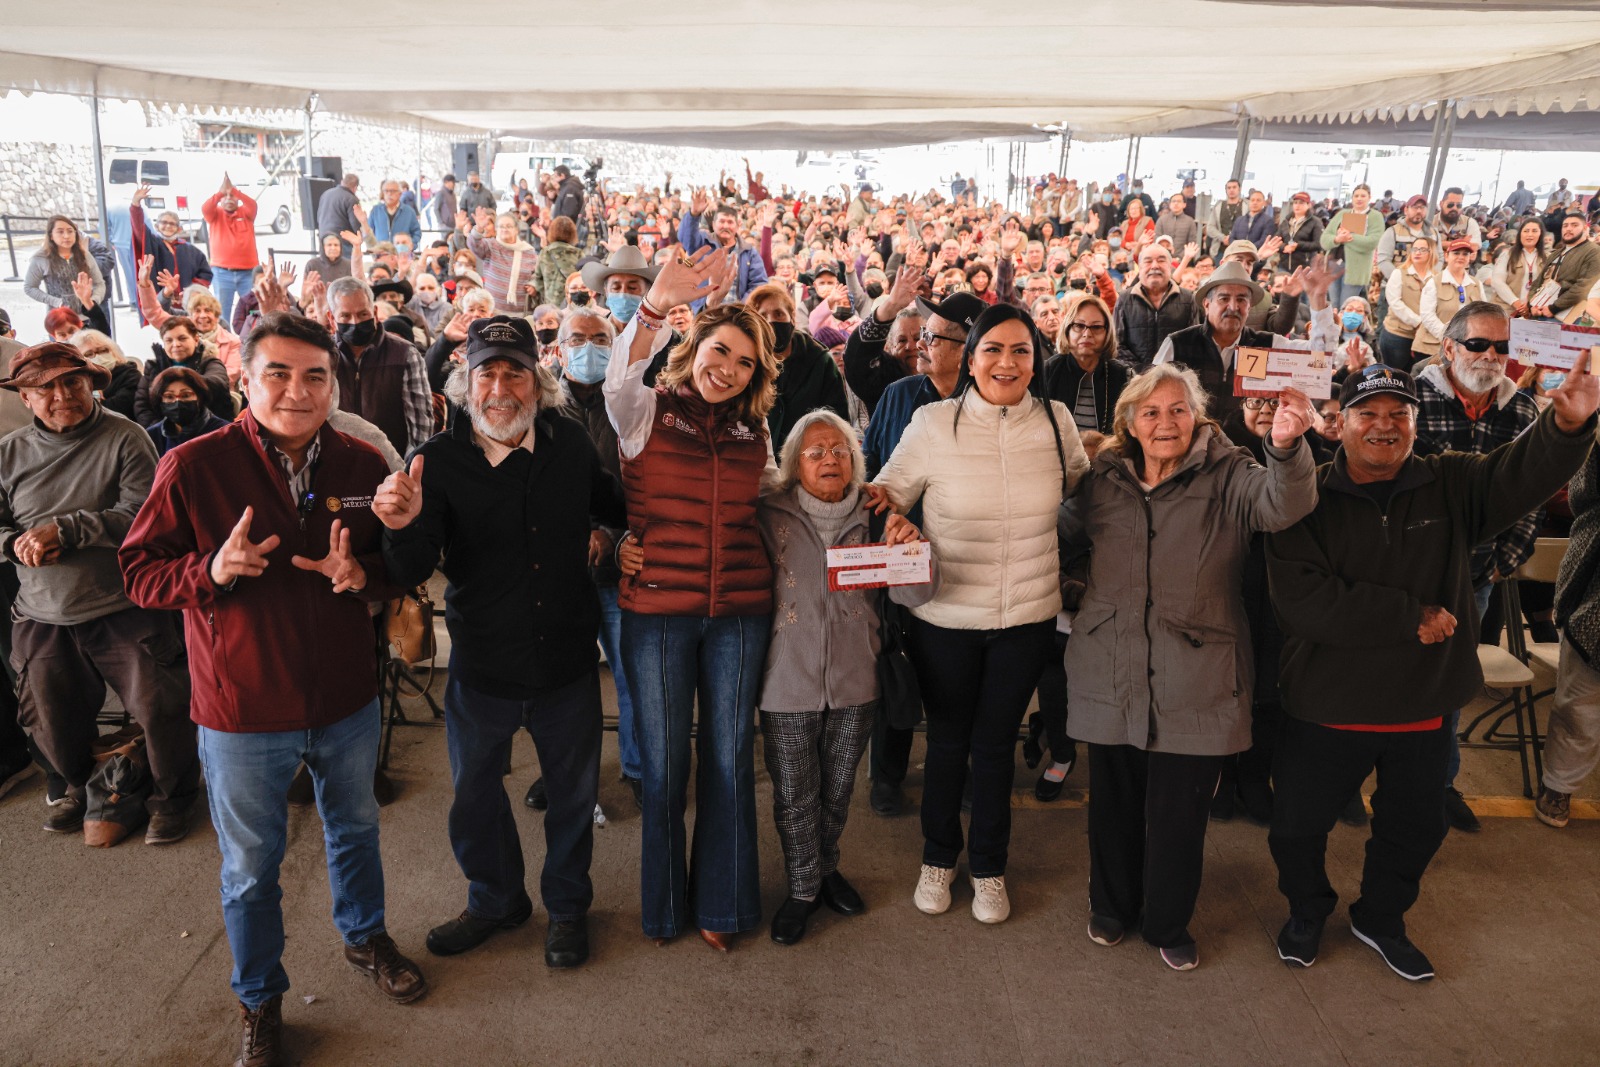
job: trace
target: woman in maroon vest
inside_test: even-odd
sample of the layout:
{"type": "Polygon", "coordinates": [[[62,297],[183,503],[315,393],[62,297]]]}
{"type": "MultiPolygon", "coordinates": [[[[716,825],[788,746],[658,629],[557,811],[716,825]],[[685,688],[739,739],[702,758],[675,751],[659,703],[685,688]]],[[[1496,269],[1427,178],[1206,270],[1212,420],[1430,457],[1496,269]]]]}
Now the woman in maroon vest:
{"type": "Polygon", "coordinates": [[[777,371],[771,326],[747,305],[719,305],[733,278],[733,262],[723,253],[702,251],[693,258],[669,261],[614,347],[603,388],[609,416],[618,434],[630,530],[646,549],[645,568],[619,585],[623,666],[633,700],[643,779],[641,850],[642,925],[661,944],[693,924],[710,945],[726,952],[731,935],[759,925],[760,905],[753,753],[754,714],[772,619],[772,570],[755,518],[763,472],[773,466],[765,419],[775,400],[777,371]],[[664,328],[666,310],[706,297],[706,304],[657,376],[654,390],[644,384],[645,369],[672,334],[664,328]],[[686,862],[685,808],[690,760],[689,735],[699,694],[695,831],[692,869],[686,862]]]}

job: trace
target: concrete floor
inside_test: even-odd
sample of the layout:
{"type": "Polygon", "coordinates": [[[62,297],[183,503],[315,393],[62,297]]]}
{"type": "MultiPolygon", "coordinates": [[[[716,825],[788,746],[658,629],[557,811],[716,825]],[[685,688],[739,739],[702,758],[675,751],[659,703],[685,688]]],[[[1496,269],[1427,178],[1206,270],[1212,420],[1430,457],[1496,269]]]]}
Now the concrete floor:
{"type": "MultiPolygon", "coordinates": [[[[755,932],[722,957],[691,936],[656,949],[638,928],[636,810],[617,776],[614,739],[607,737],[601,796],[610,821],[596,832],[591,964],[574,972],[551,973],[542,963],[543,916],[463,957],[436,960],[422,946],[427,929],[459,912],[466,895],[444,832],[449,792],[442,730],[399,729],[391,768],[401,795],[383,814],[390,931],[428,974],[432,992],[413,1007],[391,1006],[344,964],[333,925],[316,813],[295,808],[282,879],[292,989],[285,1002],[289,1062],[296,1064],[1023,1064],[1595,1064],[1600,1030],[1587,989],[1600,929],[1600,821],[1577,819],[1561,834],[1525,818],[1490,818],[1478,836],[1451,835],[1429,872],[1409,925],[1441,976],[1418,986],[1393,976],[1335,915],[1315,968],[1290,970],[1271,946],[1285,913],[1262,830],[1242,820],[1210,827],[1205,884],[1193,928],[1202,952],[1198,971],[1173,973],[1140,941],[1103,949],[1085,937],[1087,866],[1081,791],[1046,809],[1031,798],[1032,773],[1020,764],[1010,875],[1013,918],[996,928],[972,920],[964,881],[949,914],[927,918],[911,904],[921,842],[915,813],[883,820],[866,808],[864,773],[842,845],[845,871],[869,902],[868,914],[849,920],[819,911],[803,944],[783,949],[755,932]]],[[[217,891],[217,846],[206,820],[179,846],[151,849],[134,840],[105,852],[42,831],[42,778],[0,803],[0,1065],[182,1065],[232,1062],[238,1034],[217,891]]],[[[1469,751],[1462,786],[1469,794],[1518,795],[1514,754],[1469,751]]],[[[538,816],[519,801],[535,772],[531,744],[519,741],[510,788],[533,869],[543,849],[538,816]]],[[[766,914],[782,901],[784,883],[764,772],[758,769],[766,914]]],[[[1330,871],[1347,900],[1358,883],[1364,833],[1340,827],[1330,840],[1330,871]]],[[[1521,804],[1482,804],[1484,810],[1519,811],[1521,804]]]]}

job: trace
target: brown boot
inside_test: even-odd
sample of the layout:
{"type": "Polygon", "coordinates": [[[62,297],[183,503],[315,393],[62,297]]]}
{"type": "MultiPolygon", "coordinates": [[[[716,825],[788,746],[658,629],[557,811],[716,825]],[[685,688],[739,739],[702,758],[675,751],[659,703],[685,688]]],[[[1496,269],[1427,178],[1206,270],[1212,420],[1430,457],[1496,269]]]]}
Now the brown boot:
{"type": "Polygon", "coordinates": [[[381,993],[395,1002],[402,1004],[411,1003],[425,994],[428,988],[426,980],[416,965],[401,954],[392,939],[385,932],[374,935],[361,945],[344,947],[345,957],[355,969],[372,977],[381,993]]]}
{"type": "Polygon", "coordinates": [[[242,1033],[240,1053],[233,1067],[279,1067],[282,1063],[281,1049],[282,1027],[281,1013],[282,995],[271,998],[253,1012],[240,1002],[242,1033]]]}

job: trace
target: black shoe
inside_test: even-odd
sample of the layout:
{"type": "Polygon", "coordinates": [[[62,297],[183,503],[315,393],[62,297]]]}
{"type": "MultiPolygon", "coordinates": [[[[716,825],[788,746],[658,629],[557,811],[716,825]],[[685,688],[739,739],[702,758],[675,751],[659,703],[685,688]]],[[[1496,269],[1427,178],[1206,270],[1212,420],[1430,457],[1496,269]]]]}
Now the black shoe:
{"type": "Polygon", "coordinates": [[[59,799],[47,800],[47,817],[43,825],[44,830],[55,833],[75,833],[83,828],[85,813],[85,803],[65,793],[59,799]]]}
{"type": "Polygon", "coordinates": [[[780,945],[792,945],[798,943],[805,935],[808,918],[817,911],[820,905],[818,901],[805,901],[788,896],[772,919],[770,934],[771,940],[780,945]]]}
{"type": "Polygon", "coordinates": [[[1554,644],[1560,640],[1560,633],[1553,623],[1547,620],[1535,620],[1530,623],[1528,636],[1536,643],[1554,644]]]}
{"type": "Polygon", "coordinates": [[[642,779],[629,776],[624,774],[621,779],[628,787],[637,807],[642,811],[642,779]]]}
{"type": "Polygon", "coordinates": [[[373,787],[375,800],[380,807],[387,806],[395,800],[396,790],[393,782],[380,767],[375,772],[373,787]]]}
{"type": "Polygon", "coordinates": [[[1210,821],[1227,822],[1233,819],[1235,812],[1235,791],[1232,782],[1224,781],[1220,785],[1210,805],[1209,816],[1210,821]]]}
{"type": "Polygon", "coordinates": [[[1444,806],[1447,819],[1451,828],[1463,832],[1475,833],[1481,829],[1481,824],[1475,814],[1465,801],[1461,792],[1453,787],[1447,787],[1444,796],[1444,806]]]}
{"type": "Polygon", "coordinates": [[[288,804],[299,805],[310,805],[314,803],[315,797],[314,785],[306,765],[301,764],[290,784],[287,795],[288,804]]]}
{"type": "Polygon", "coordinates": [[[871,809],[877,815],[891,817],[900,814],[903,802],[902,788],[897,784],[883,780],[873,780],[871,787],[869,801],[871,809]]]}
{"type": "Polygon", "coordinates": [[[1067,761],[1068,767],[1066,774],[1058,781],[1052,780],[1045,775],[1051,767],[1046,767],[1046,772],[1042,772],[1036,781],[1034,789],[1034,794],[1037,800],[1047,803],[1054,802],[1059,799],[1065,787],[1066,776],[1070,774],[1075,762],[1075,758],[1067,761]]]}
{"type": "Polygon", "coordinates": [[[1091,912],[1087,925],[1088,935],[1094,942],[1103,946],[1113,946],[1121,942],[1125,934],[1125,926],[1121,921],[1113,917],[1091,912]]]}
{"type": "Polygon", "coordinates": [[[1237,802],[1243,809],[1247,818],[1257,825],[1268,826],[1271,822],[1273,806],[1273,791],[1266,781],[1247,781],[1241,778],[1237,792],[1237,802]]]}
{"type": "Polygon", "coordinates": [[[1324,926],[1324,920],[1308,920],[1291,916],[1280,931],[1277,940],[1277,949],[1280,959],[1288,963],[1307,968],[1313,965],[1316,959],[1324,926]]]}
{"type": "Polygon", "coordinates": [[[1041,742],[1044,732],[1044,722],[1042,713],[1036,712],[1029,715],[1028,724],[1028,734],[1022,745],[1022,751],[1026,765],[1030,769],[1037,768],[1043,757],[1043,750],[1041,742]]]}
{"type": "Polygon", "coordinates": [[[861,914],[866,910],[864,902],[860,895],[838,870],[822,878],[819,899],[836,913],[846,916],[853,916],[861,914]]]}
{"type": "Polygon", "coordinates": [[[548,809],[548,799],[542,775],[531,784],[525,796],[525,804],[535,810],[543,811],[548,809]]]}
{"type": "Polygon", "coordinates": [[[1361,794],[1358,790],[1347,803],[1338,820],[1351,828],[1364,828],[1368,823],[1369,819],[1361,794]]]}
{"type": "Polygon", "coordinates": [[[550,968],[574,968],[588,961],[589,956],[586,917],[580,917],[576,919],[550,922],[545,943],[545,961],[550,968]]]}
{"type": "Polygon", "coordinates": [[[1411,981],[1429,980],[1434,977],[1434,970],[1426,956],[1403,935],[1393,936],[1365,935],[1352,921],[1351,930],[1356,938],[1378,952],[1385,962],[1396,974],[1411,981]]]}
{"type": "Polygon", "coordinates": [[[506,917],[499,919],[488,919],[475,916],[469,911],[463,911],[460,916],[432,929],[426,939],[427,948],[433,955],[444,956],[460,954],[476,947],[497,932],[515,928],[526,922],[533,914],[533,904],[530,898],[524,898],[523,904],[506,917]]]}

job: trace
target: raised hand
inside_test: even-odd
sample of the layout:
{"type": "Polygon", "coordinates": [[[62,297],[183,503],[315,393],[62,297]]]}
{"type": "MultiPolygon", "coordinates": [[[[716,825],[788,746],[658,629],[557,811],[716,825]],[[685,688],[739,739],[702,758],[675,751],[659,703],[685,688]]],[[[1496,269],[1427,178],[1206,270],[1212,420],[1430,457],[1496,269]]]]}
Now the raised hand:
{"type": "Polygon", "coordinates": [[[352,207],[352,212],[357,220],[363,227],[367,224],[368,213],[358,201],[352,207]]]}
{"type": "Polygon", "coordinates": [[[170,296],[176,296],[180,288],[180,278],[170,270],[163,270],[157,274],[157,285],[170,296]]]}
{"type": "Polygon", "coordinates": [[[82,306],[86,309],[94,305],[93,295],[94,289],[92,278],[85,272],[79,272],[71,283],[74,294],[82,306]]]}
{"type": "Polygon", "coordinates": [[[1282,238],[1277,235],[1272,235],[1265,240],[1259,250],[1259,258],[1264,259],[1268,258],[1274,255],[1282,249],[1284,243],[1282,238]]]}
{"type": "Polygon", "coordinates": [[[141,258],[138,269],[137,276],[137,282],[141,287],[146,286],[151,284],[151,273],[154,263],[154,255],[146,255],[141,258]]]}
{"type": "Polygon", "coordinates": [[[1303,391],[1292,387],[1287,387],[1282,390],[1271,430],[1271,444],[1282,451],[1293,447],[1298,439],[1314,425],[1318,418],[1314,405],[1303,391]]]}
{"type": "Polygon", "coordinates": [[[289,300],[285,287],[281,284],[277,275],[270,270],[262,272],[252,288],[257,298],[260,312],[264,315],[269,313],[289,310],[289,300]]]}
{"type": "MultiPolygon", "coordinates": [[[[316,309],[323,302],[327,288],[318,271],[308,270],[302,281],[301,294],[301,300],[302,306],[308,309],[316,309]]],[[[320,319],[320,313],[313,312],[313,317],[320,319]]]]}
{"type": "Polygon", "coordinates": [[[914,265],[908,260],[906,264],[900,267],[889,290],[874,309],[873,315],[880,322],[892,322],[901,311],[913,304],[922,286],[926,276],[920,266],[914,265]]]}
{"type": "Polygon", "coordinates": [[[1600,345],[1589,349],[1587,355],[1580,355],[1558,389],[1548,393],[1558,427],[1570,435],[1581,431],[1600,405],[1600,380],[1595,377],[1592,361],[1600,356],[1600,345]]]}
{"type": "Polygon", "coordinates": [[[713,274],[711,287],[706,297],[706,307],[713,307],[721,305],[737,279],[738,271],[737,257],[726,254],[722,266],[713,274]]]}
{"type": "Polygon", "coordinates": [[[458,231],[466,231],[470,220],[465,210],[458,210],[455,215],[455,229],[458,231]]]}
{"type": "Polygon", "coordinates": [[[136,187],[132,196],[131,203],[136,206],[142,204],[142,202],[148,198],[152,187],[148,184],[141,184],[136,187]]]}
{"type": "Polygon", "coordinates": [[[682,256],[672,258],[664,265],[652,284],[647,299],[653,309],[668,309],[677,305],[691,303],[708,294],[702,288],[711,286],[726,269],[729,258],[724,248],[707,246],[688,257],[687,263],[682,256]]]}
{"type": "Polygon", "coordinates": [[[419,515],[422,507],[422,475],[425,457],[416,454],[412,459],[408,469],[392,473],[379,486],[374,496],[372,507],[375,516],[389,529],[398,530],[405,528],[419,515]]]}
{"type": "Polygon", "coordinates": [[[280,538],[275,534],[258,543],[249,540],[249,531],[253,516],[253,509],[247,506],[222,546],[214,553],[210,567],[210,575],[214,583],[220,586],[230,585],[240,577],[253,577],[261,575],[268,564],[267,554],[278,546],[280,538]]]}
{"type": "Polygon", "coordinates": [[[285,262],[278,265],[277,279],[281,287],[286,290],[296,281],[297,271],[293,264],[285,262]]]}
{"type": "Polygon", "coordinates": [[[442,332],[443,336],[450,340],[459,344],[467,339],[468,328],[470,321],[467,316],[458,313],[447,323],[442,332]]]}
{"type": "Polygon", "coordinates": [[[1327,295],[1335,281],[1342,276],[1344,268],[1342,263],[1330,264],[1327,256],[1320,254],[1313,257],[1310,266],[1294,272],[1301,277],[1311,310],[1319,310],[1327,305],[1327,295]]]}
{"type": "Polygon", "coordinates": [[[320,572],[334,584],[332,590],[336,594],[351,590],[358,591],[366,585],[366,574],[362,566],[351,553],[351,534],[337,518],[331,525],[329,533],[329,551],[322,559],[316,560],[298,555],[291,556],[291,562],[297,569],[320,572]]]}
{"type": "Polygon", "coordinates": [[[690,205],[691,214],[698,216],[703,215],[710,206],[710,199],[706,190],[702,188],[697,188],[692,193],[690,205]]]}

